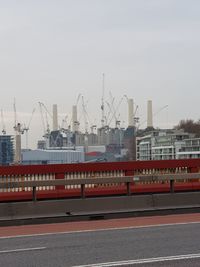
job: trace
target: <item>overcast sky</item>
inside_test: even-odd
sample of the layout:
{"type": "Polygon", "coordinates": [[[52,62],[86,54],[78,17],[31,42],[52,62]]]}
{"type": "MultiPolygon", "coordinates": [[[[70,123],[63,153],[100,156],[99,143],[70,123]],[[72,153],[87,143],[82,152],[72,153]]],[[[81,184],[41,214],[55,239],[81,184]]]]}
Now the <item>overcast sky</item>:
{"type": "MultiPolygon", "coordinates": [[[[32,147],[36,146],[36,140],[40,138],[43,132],[42,124],[37,101],[43,102],[51,112],[52,103],[58,104],[61,121],[67,113],[69,121],[72,107],[79,94],[83,94],[92,123],[100,123],[101,112],[100,108],[102,92],[102,73],[105,73],[105,100],[110,101],[109,92],[115,97],[115,106],[124,94],[133,99],[138,106],[138,113],[141,123],[146,120],[146,103],[149,98],[153,101],[153,109],[156,114],[154,120],[154,127],[170,127],[178,123],[180,119],[191,118],[195,120],[200,118],[199,110],[200,94],[200,0],[195,0],[62,0],[4,0],[0,4],[0,87],[1,91],[0,106],[4,112],[4,118],[8,134],[13,132],[12,128],[14,121],[13,102],[16,97],[17,114],[21,123],[28,123],[33,108],[38,107],[30,126],[29,142],[32,147]],[[159,112],[166,104],[168,107],[159,112]]],[[[118,115],[121,121],[127,121],[127,107],[125,99],[119,109],[118,115]]],[[[81,103],[79,109],[81,114],[81,103]]]]}

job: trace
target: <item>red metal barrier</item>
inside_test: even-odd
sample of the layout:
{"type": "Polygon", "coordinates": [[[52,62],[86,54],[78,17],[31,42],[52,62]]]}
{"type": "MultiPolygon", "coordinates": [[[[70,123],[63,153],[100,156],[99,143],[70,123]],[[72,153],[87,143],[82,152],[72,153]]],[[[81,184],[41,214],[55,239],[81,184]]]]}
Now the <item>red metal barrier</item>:
{"type": "MultiPolygon", "coordinates": [[[[1,179],[25,179],[47,179],[50,177],[54,177],[51,179],[74,179],[82,177],[120,176],[146,174],[180,173],[185,173],[200,172],[200,159],[191,159],[187,160],[172,160],[150,161],[115,162],[67,164],[45,165],[32,165],[4,166],[0,166],[0,173],[1,179]]],[[[80,189],[76,188],[68,189],[63,186],[56,186],[56,188],[43,190],[43,188],[37,192],[37,198],[56,198],[63,197],[80,196],[80,189]]],[[[134,193],[161,192],[169,192],[169,184],[163,184],[159,183],[157,184],[142,184],[131,186],[131,192],[134,193]]],[[[109,194],[107,195],[121,194],[125,192],[126,188],[122,186],[112,186],[108,187],[104,187],[86,188],[86,196],[109,194]]],[[[0,201],[17,200],[32,199],[32,192],[23,190],[20,192],[0,192],[0,201]]],[[[195,180],[190,182],[186,181],[175,185],[175,190],[200,190],[200,183],[195,180]]]]}
{"type": "Polygon", "coordinates": [[[147,161],[140,161],[118,162],[109,162],[89,163],[67,164],[60,164],[38,165],[28,165],[6,166],[0,166],[0,175],[26,175],[43,174],[56,173],[77,172],[91,172],[112,171],[123,170],[127,173],[131,171],[141,170],[145,170],[160,169],[158,170],[167,169],[186,168],[191,171],[187,172],[194,172],[200,169],[200,159],[187,159],[183,160],[169,160],[147,161]]]}

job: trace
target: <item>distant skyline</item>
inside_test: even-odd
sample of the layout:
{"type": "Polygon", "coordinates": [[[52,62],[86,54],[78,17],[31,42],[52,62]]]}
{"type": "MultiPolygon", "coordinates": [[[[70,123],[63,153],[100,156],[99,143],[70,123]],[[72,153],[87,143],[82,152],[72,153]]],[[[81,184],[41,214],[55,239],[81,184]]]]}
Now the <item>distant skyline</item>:
{"type": "MultiPolygon", "coordinates": [[[[14,119],[13,104],[15,97],[18,116],[21,123],[28,123],[33,108],[38,107],[30,126],[29,143],[32,148],[36,146],[37,140],[41,138],[43,132],[41,118],[39,112],[38,101],[43,102],[51,112],[52,104],[58,104],[58,111],[60,115],[60,123],[67,113],[69,121],[72,107],[79,94],[83,94],[91,120],[100,126],[101,113],[102,81],[102,73],[105,73],[105,100],[109,101],[109,91],[114,96],[116,105],[124,94],[133,99],[138,106],[138,115],[142,123],[146,121],[146,103],[149,98],[153,101],[153,109],[155,114],[154,127],[173,127],[182,119],[199,119],[200,79],[199,71],[200,67],[200,15],[200,0],[194,0],[64,0],[39,0],[11,0],[0,2],[0,84],[1,92],[0,109],[3,109],[7,132],[12,135],[14,119]],[[169,106],[158,113],[160,109],[167,105],[169,106]]],[[[127,108],[124,100],[119,111],[121,121],[127,121],[127,108]]]]}

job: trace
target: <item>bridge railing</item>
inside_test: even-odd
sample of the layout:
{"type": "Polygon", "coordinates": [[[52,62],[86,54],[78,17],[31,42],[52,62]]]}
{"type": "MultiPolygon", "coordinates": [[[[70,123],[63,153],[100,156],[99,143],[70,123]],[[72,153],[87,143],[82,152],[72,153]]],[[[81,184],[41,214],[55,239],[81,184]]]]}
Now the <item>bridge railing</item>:
{"type": "MultiPolygon", "coordinates": [[[[57,185],[56,182],[51,184],[45,182],[50,180],[55,181],[60,179],[68,181],[69,180],[90,179],[90,183],[85,184],[85,188],[91,188],[91,190],[95,187],[101,188],[105,186],[109,187],[116,184],[114,180],[115,178],[126,177],[130,176],[135,177],[134,183],[147,188],[150,184],[154,184],[162,182],[163,186],[169,184],[168,174],[171,178],[175,174],[187,174],[180,179],[177,179],[177,183],[191,187],[192,183],[189,184],[187,178],[189,173],[200,173],[200,159],[188,159],[186,160],[171,160],[149,161],[112,162],[90,163],[67,164],[33,165],[0,166],[0,182],[22,182],[23,186],[0,188],[0,200],[4,201],[5,197],[9,200],[10,192],[16,200],[31,194],[32,188],[24,183],[33,181],[37,182],[44,181],[44,184],[38,184],[36,190],[41,192],[43,194],[43,198],[48,198],[49,195],[55,195],[62,190],[65,195],[64,191],[68,192],[68,189],[77,190],[81,189],[81,184],[65,183],[61,185],[57,185]],[[96,184],[91,179],[110,178],[113,180],[108,184],[103,183],[101,184],[96,184]],[[139,179],[137,182],[137,177],[140,177],[145,175],[146,179],[139,179]],[[155,179],[159,176],[163,176],[163,179],[155,179]],[[149,179],[147,177],[155,177],[149,179]],[[44,196],[43,192],[47,194],[44,196]]],[[[143,188],[139,191],[142,192],[143,188]]]]}
{"type": "Polygon", "coordinates": [[[4,189],[23,188],[32,188],[32,199],[35,201],[37,198],[37,189],[41,187],[49,187],[63,186],[68,187],[66,186],[72,185],[79,186],[81,190],[81,197],[84,198],[85,196],[85,189],[86,185],[91,185],[91,184],[95,185],[106,184],[110,185],[117,184],[126,184],[127,191],[126,192],[127,195],[131,195],[131,184],[134,184],[144,182],[151,182],[160,181],[158,182],[169,180],[170,184],[170,192],[174,194],[174,182],[179,180],[188,179],[186,180],[195,179],[200,179],[200,173],[189,173],[185,174],[174,174],[152,175],[129,176],[117,177],[105,177],[97,178],[67,179],[69,180],[61,179],[50,180],[26,181],[0,181],[0,189],[4,189]]]}

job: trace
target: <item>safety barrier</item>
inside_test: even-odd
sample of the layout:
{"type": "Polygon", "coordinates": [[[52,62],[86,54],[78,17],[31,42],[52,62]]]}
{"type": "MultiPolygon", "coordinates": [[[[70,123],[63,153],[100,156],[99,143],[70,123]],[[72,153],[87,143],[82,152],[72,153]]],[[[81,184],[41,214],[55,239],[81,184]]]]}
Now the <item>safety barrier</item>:
{"type": "Polygon", "coordinates": [[[31,188],[32,192],[32,198],[35,202],[36,198],[37,200],[36,193],[42,187],[49,188],[59,186],[65,186],[65,188],[70,185],[76,186],[75,188],[81,188],[81,197],[85,199],[85,189],[87,185],[100,185],[102,184],[111,186],[114,184],[126,184],[126,194],[131,196],[131,183],[135,183],[134,184],[148,181],[149,182],[166,181],[167,179],[170,183],[170,192],[173,193],[174,191],[174,182],[178,180],[183,180],[188,179],[186,180],[200,179],[200,173],[189,173],[187,174],[174,174],[152,175],[129,176],[119,177],[112,177],[106,178],[108,177],[95,178],[69,179],[43,180],[33,181],[29,180],[23,181],[0,181],[0,188],[3,189],[23,188],[31,188]]]}
{"type": "Polygon", "coordinates": [[[168,183],[170,187],[170,179],[167,177],[178,174],[183,175],[181,179],[177,179],[176,181],[185,188],[194,182],[196,182],[196,189],[199,189],[199,180],[195,176],[188,180],[188,174],[194,173],[198,174],[200,171],[200,159],[191,159],[189,160],[173,160],[151,161],[114,162],[67,164],[45,165],[32,165],[24,166],[20,165],[16,166],[0,166],[0,182],[12,183],[15,182],[22,186],[10,187],[4,187],[0,188],[0,201],[5,199],[2,197],[6,195],[6,199],[9,200],[9,195],[13,197],[13,195],[15,200],[19,200],[24,197],[25,198],[32,193],[32,188],[28,182],[39,182],[36,189],[37,191],[44,195],[44,199],[55,193],[57,197],[62,194],[58,193],[63,191],[63,197],[67,192],[75,190],[78,192],[81,188],[81,184],[76,183],[72,183],[72,180],[86,179],[90,179],[89,183],[85,184],[85,188],[91,190],[96,189],[96,191],[101,189],[108,188],[108,189],[117,185],[116,178],[122,178],[131,176],[135,177],[133,182],[130,184],[140,185],[139,191],[142,192],[143,189],[152,188],[157,186],[161,189],[160,183],[162,187],[166,186],[164,190],[167,190],[168,183]],[[103,179],[101,183],[95,183],[95,179],[99,179],[99,177],[103,179]],[[66,181],[66,183],[60,184],[55,183],[58,180],[66,181]],[[146,178],[137,180],[141,175],[146,175],[146,178]],[[109,183],[105,183],[105,178],[109,178],[111,179],[109,183]],[[159,176],[162,176],[163,178],[156,179],[154,178],[159,176]],[[149,179],[147,179],[147,176],[154,177],[149,179]],[[54,181],[51,183],[48,181],[54,181]]]}

